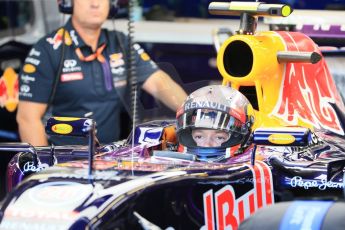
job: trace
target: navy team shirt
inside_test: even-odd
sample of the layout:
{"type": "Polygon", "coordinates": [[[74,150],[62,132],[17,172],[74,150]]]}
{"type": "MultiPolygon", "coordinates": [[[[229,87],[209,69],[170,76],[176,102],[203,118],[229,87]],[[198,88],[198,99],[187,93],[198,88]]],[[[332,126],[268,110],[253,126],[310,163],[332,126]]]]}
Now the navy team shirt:
{"type": "MultiPolygon", "coordinates": [[[[66,24],[64,56],[62,63],[62,68],[55,96],[52,105],[52,115],[57,116],[80,117],[88,117],[92,118],[96,121],[97,129],[97,137],[101,143],[109,143],[118,140],[120,132],[120,112],[123,105],[129,107],[128,95],[125,101],[125,90],[127,86],[126,56],[128,44],[127,38],[123,33],[112,31],[102,30],[98,43],[99,48],[105,46],[100,56],[92,61],[86,61],[83,59],[92,59],[93,53],[90,47],[85,44],[73,27],[70,19],[66,24]]],[[[61,28],[42,38],[34,45],[25,61],[23,68],[20,74],[20,89],[19,96],[20,100],[42,103],[48,103],[52,89],[54,79],[57,74],[62,53],[63,41],[63,28],[61,28]]],[[[142,84],[151,74],[158,70],[157,66],[137,43],[134,45],[138,82],[142,84]]],[[[50,141],[57,145],[68,144],[86,144],[85,140],[68,137],[51,137],[50,141]]]]}

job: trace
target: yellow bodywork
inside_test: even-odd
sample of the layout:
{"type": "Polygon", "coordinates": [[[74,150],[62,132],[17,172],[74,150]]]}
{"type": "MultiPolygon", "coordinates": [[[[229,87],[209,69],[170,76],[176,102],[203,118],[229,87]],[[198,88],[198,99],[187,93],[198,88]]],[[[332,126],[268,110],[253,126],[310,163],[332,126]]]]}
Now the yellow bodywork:
{"type": "MultiPolygon", "coordinates": [[[[294,88],[288,89],[292,85],[284,86],[284,78],[291,78],[291,73],[305,77],[319,79],[324,77],[324,75],[330,75],[327,67],[324,61],[314,65],[310,63],[295,64],[283,63],[278,63],[277,54],[280,51],[285,51],[293,46],[300,50],[314,52],[319,52],[316,45],[307,36],[296,33],[290,37],[292,41],[290,45],[286,40],[290,39],[289,33],[284,34],[285,38],[283,39],[281,34],[272,31],[268,31],[250,35],[234,35],[227,39],[222,45],[218,53],[217,60],[217,67],[223,78],[223,85],[228,85],[240,91],[240,87],[247,86],[255,87],[257,102],[257,107],[254,112],[255,114],[255,121],[254,128],[263,127],[292,126],[301,126],[311,128],[322,127],[322,119],[328,119],[322,117],[319,119],[322,108],[315,113],[311,115],[312,119],[304,119],[301,106],[298,101],[287,101],[286,105],[282,101],[282,96],[284,90],[295,90],[294,88]],[[239,44],[243,47],[247,47],[246,51],[251,50],[252,56],[247,52],[243,52],[248,58],[248,62],[253,64],[246,66],[247,70],[242,74],[233,75],[227,69],[227,55],[236,55],[236,57],[232,57],[232,65],[238,61],[241,67],[240,60],[247,58],[242,56],[241,51],[231,53],[228,48],[233,44],[239,44]],[[294,118],[290,121],[283,119],[284,115],[276,116],[274,112],[277,108],[278,101],[283,107],[290,105],[289,116],[294,118]],[[296,36],[301,42],[294,42],[292,36],[296,36]],[[297,107],[298,112],[291,112],[291,108],[297,107]],[[289,72],[286,70],[289,64],[289,72]],[[315,65],[315,71],[311,70],[315,65]],[[292,71],[296,68],[296,73],[292,71]]],[[[305,87],[304,89],[298,81],[294,87],[298,87],[301,99],[309,102],[316,94],[322,103],[315,102],[314,104],[320,104],[324,105],[325,100],[315,87],[305,87]]],[[[341,104],[333,83],[332,79],[327,81],[333,84],[325,87],[332,94],[326,101],[341,104]]],[[[344,132],[339,130],[339,123],[337,119],[334,123],[337,128],[337,132],[341,134],[344,132]]],[[[241,71],[239,67],[237,69],[241,71]]]]}

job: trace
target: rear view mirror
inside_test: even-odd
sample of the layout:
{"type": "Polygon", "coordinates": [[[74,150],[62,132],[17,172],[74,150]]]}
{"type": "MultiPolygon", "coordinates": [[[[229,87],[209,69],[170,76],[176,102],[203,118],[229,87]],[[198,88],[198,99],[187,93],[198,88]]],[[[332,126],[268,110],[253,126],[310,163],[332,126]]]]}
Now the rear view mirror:
{"type": "Polygon", "coordinates": [[[251,159],[251,163],[254,167],[255,163],[255,158],[256,150],[258,145],[271,146],[308,146],[312,138],[310,129],[302,127],[271,127],[273,128],[267,127],[261,128],[256,129],[253,133],[253,142],[254,146],[252,152],[251,159]]]}
{"type": "Polygon", "coordinates": [[[257,145],[284,146],[307,146],[311,138],[311,133],[310,129],[302,127],[281,127],[277,128],[259,128],[254,131],[253,136],[253,143],[257,145]]]}
{"type": "Polygon", "coordinates": [[[45,129],[47,134],[52,135],[61,135],[72,136],[83,137],[87,137],[91,128],[93,121],[92,119],[83,118],[63,117],[53,117],[48,119],[45,129]]]}
{"type": "Polygon", "coordinates": [[[89,168],[88,172],[89,176],[89,182],[92,183],[93,157],[96,147],[96,142],[95,129],[96,123],[91,119],[84,118],[62,117],[53,117],[49,118],[46,124],[46,133],[50,135],[65,135],[69,136],[88,137],[89,162],[89,168]]]}

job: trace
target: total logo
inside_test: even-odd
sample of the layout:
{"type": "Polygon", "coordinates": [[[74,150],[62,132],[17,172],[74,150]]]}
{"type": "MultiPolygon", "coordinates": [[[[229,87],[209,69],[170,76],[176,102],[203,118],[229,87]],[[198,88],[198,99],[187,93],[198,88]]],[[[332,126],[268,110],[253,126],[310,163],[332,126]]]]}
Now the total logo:
{"type": "Polygon", "coordinates": [[[62,69],[63,73],[77,72],[81,72],[81,67],[76,65],[79,63],[76,60],[72,59],[66,59],[68,60],[64,60],[64,68],[62,69]]]}
{"type": "Polygon", "coordinates": [[[60,134],[64,135],[62,134],[68,134],[72,132],[73,131],[73,127],[71,125],[67,124],[55,124],[57,125],[53,125],[51,129],[54,133],[60,134]]]}

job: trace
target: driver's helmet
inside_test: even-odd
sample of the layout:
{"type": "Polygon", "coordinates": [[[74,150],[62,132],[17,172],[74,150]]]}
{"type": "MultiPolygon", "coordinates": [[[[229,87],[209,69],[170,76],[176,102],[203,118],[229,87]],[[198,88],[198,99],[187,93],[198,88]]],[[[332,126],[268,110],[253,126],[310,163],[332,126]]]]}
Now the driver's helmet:
{"type": "Polygon", "coordinates": [[[213,85],[201,88],[190,94],[177,112],[177,135],[179,142],[183,147],[182,151],[195,154],[200,161],[221,161],[242,152],[249,138],[254,120],[254,112],[250,103],[246,97],[238,91],[227,86],[213,85]],[[203,138],[195,135],[196,130],[202,131],[215,132],[210,130],[215,130],[222,135],[215,136],[215,140],[216,144],[205,146],[200,146],[199,140],[203,138]]]}

